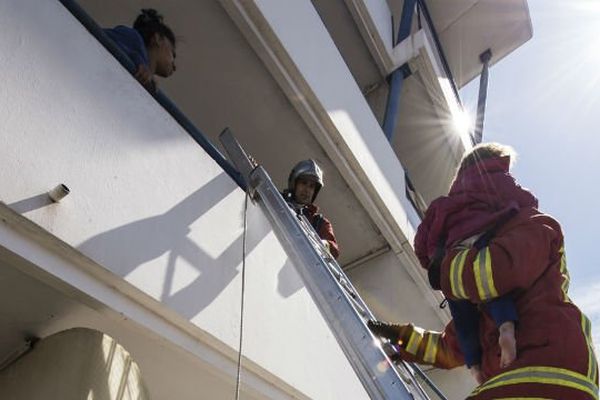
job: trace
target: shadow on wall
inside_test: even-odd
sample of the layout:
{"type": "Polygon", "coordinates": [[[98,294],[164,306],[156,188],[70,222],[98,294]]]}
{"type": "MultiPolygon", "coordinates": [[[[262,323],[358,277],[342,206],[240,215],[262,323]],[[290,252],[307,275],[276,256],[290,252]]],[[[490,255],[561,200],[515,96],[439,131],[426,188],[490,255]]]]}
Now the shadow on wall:
{"type": "MultiPolygon", "coordinates": [[[[239,213],[237,229],[241,233],[215,258],[202,246],[202,241],[214,243],[218,226],[210,226],[207,222],[195,230],[193,239],[188,236],[192,231],[191,225],[203,215],[217,205],[237,188],[226,173],[222,173],[163,214],[136,221],[113,229],[93,237],[82,243],[78,248],[82,252],[120,276],[125,277],[142,265],[168,253],[166,268],[157,268],[157,273],[153,279],[163,279],[160,300],[187,318],[192,318],[210,304],[233,280],[238,273],[242,258],[244,204],[242,199],[237,210],[220,210],[221,215],[239,213]],[[174,278],[179,267],[184,274],[185,284],[178,283],[179,290],[174,291],[174,278]],[[190,274],[188,265],[198,272],[190,274]],[[177,263],[182,259],[186,262],[185,266],[177,263]],[[164,278],[160,272],[165,270],[164,278]]],[[[252,227],[252,234],[248,236],[246,250],[249,254],[267,234],[269,230],[267,224],[255,223],[249,219],[248,226],[252,227]]],[[[225,235],[230,241],[231,235],[225,235]]],[[[228,229],[233,229],[230,222],[228,229]]]]}
{"type": "Polygon", "coordinates": [[[287,298],[291,296],[301,289],[304,288],[304,284],[300,276],[296,270],[292,261],[288,258],[285,263],[282,267],[278,274],[278,282],[277,291],[282,297],[287,298]]]}
{"type": "Polygon", "coordinates": [[[16,212],[20,214],[24,214],[31,211],[53,204],[53,202],[46,192],[41,194],[36,195],[29,198],[12,203],[7,206],[11,208],[16,212]]]}

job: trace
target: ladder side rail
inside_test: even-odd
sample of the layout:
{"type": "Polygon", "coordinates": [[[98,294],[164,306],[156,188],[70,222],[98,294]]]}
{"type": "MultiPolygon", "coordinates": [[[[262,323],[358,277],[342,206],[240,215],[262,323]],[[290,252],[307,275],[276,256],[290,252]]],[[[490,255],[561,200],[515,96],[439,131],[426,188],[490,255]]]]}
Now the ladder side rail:
{"type": "Polygon", "coordinates": [[[297,269],[315,303],[333,332],[342,349],[370,397],[376,399],[414,399],[406,385],[415,385],[421,390],[418,397],[424,399],[428,398],[416,382],[410,379],[405,374],[401,377],[386,353],[364,322],[365,313],[372,315],[360,297],[356,294],[365,309],[360,316],[355,304],[347,293],[348,289],[340,287],[339,276],[344,276],[349,283],[345,274],[332,257],[323,257],[318,250],[325,255],[320,239],[305,218],[303,227],[300,219],[295,216],[271,181],[265,170],[256,167],[256,163],[248,155],[237,141],[229,129],[225,129],[220,135],[220,139],[230,159],[240,172],[247,185],[247,189],[253,198],[257,191],[262,200],[261,204],[280,241],[289,245],[284,247],[296,265],[310,267],[311,271],[306,268],[297,269]],[[270,199],[277,207],[269,207],[265,199],[270,199]],[[291,230],[281,222],[286,218],[289,225],[295,229],[291,230]],[[334,261],[336,273],[327,260],[334,261]],[[302,242],[303,248],[297,248],[298,240],[302,242]],[[324,282],[324,288],[319,288],[318,282],[324,282]],[[312,242],[309,233],[311,229],[313,233],[312,242]],[[338,308],[343,308],[344,313],[339,313],[338,308]],[[348,333],[353,333],[355,337],[348,337],[348,333]],[[306,255],[313,255],[306,261],[306,255]],[[357,325],[361,332],[356,332],[357,325]]]}
{"type": "MultiPolygon", "coordinates": [[[[299,219],[303,222],[302,226],[309,237],[313,238],[313,242],[317,242],[321,253],[327,254],[324,258],[334,274],[342,283],[343,287],[351,297],[350,299],[361,316],[367,320],[375,320],[376,318],[362,298],[344,271],[334,258],[330,255],[320,241],[320,238],[314,228],[303,215],[298,215],[299,219]]],[[[417,364],[408,362],[401,360],[400,363],[395,362],[394,367],[401,369],[397,372],[402,375],[409,374],[412,379],[416,379],[415,374],[434,392],[439,399],[444,400],[448,400],[445,396],[435,384],[417,364]]],[[[398,352],[394,345],[390,343],[383,343],[382,346],[387,355],[391,357],[393,354],[398,352]]],[[[419,385],[417,385],[422,392],[423,390],[419,385]]],[[[422,396],[428,396],[423,392],[422,396]]]]}
{"type": "Polygon", "coordinates": [[[276,234],[296,266],[303,266],[297,270],[314,301],[336,338],[347,358],[371,399],[414,399],[405,382],[398,374],[391,361],[380,346],[360,315],[356,311],[341,287],[305,233],[296,217],[262,167],[257,167],[250,175],[250,184],[259,196],[261,205],[272,225],[276,234]],[[377,368],[382,365],[387,367],[377,368]]]}

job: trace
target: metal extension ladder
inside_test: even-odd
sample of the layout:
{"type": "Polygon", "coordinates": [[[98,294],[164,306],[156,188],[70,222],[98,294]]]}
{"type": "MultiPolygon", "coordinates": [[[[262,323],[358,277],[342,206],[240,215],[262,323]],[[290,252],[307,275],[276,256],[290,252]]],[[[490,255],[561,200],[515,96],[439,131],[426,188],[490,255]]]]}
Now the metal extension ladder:
{"type": "Polygon", "coordinates": [[[225,129],[220,135],[220,139],[231,161],[241,174],[247,185],[247,189],[251,197],[259,202],[272,225],[275,233],[296,266],[300,266],[298,272],[309,292],[371,399],[404,399],[429,400],[428,395],[418,383],[417,376],[441,399],[445,400],[444,396],[422,371],[415,365],[404,362],[394,363],[389,358],[398,352],[391,343],[380,342],[367,327],[366,322],[375,318],[339,265],[322,243],[320,238],[306,218],[292,210],[283,198],[263,167],[257,166],[237,141],[229,129],[225,129]]]}

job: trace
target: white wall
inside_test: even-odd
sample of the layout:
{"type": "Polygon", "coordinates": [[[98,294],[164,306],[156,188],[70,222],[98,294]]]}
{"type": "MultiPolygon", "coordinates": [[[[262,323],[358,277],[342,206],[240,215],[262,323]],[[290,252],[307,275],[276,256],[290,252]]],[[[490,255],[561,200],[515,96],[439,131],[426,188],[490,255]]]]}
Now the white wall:
{"type": "MultiPolygon", "coordinates": [[[[0,49],[3,80],[0,91],[0,147],[4,150],[0,162],[0,200],[129,283],[118,288],[127,295],[138,296],[139,290],[154,300],[147,303],[158,313],[168,309],[201,329],[197,340],[206,340],[229,356],[234,355],[238,340],[241,273],[243,194],[232,181],[57,1],[24,0],[0,3],[0,49]],[[72,193],[60,204],[47,204],[43,194],[59,182],[70,187],[72,193]]],[[[311,398],[362,398],[367,397],[259,209],[250,205],[249,214],[245,331],[245,356],[265,370],[262,377],[271,382],[281,379],[311,398]]]]}
{"type": "Polygon", "coordinates": [[[376,316],[382,319],[392,321],[409,321],[426,328],[441,330],[444,326],[437,313],[429,307],[421,293],[395,253],[390,251],[348,271],[348,275],[376,316]]]}

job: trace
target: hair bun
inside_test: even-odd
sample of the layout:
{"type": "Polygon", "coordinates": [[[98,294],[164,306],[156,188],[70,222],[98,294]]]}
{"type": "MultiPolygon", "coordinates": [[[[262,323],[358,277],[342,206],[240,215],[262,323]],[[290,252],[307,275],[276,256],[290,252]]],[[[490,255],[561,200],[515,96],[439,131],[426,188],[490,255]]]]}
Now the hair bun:
{"type": "Polygon", "coordinates": [[[170,28],[163,23],[163,17],[155,9],[149,8],[147,9],[142,9],[141,12],[133,23],[133,28],[139,32],[147,46],[149,45],[154,35],[158,33],[162,37],[167,37],[175,47],[176,40],[174,35],[170,28]]]}
{"type": "Polygon", "coordinates": [[[163,17],[154,9],[149,8],[151,9],[142,9],[141,12],[140,17],[143,18],[144,22],[157,22],[162,23],[163,17]]]}

